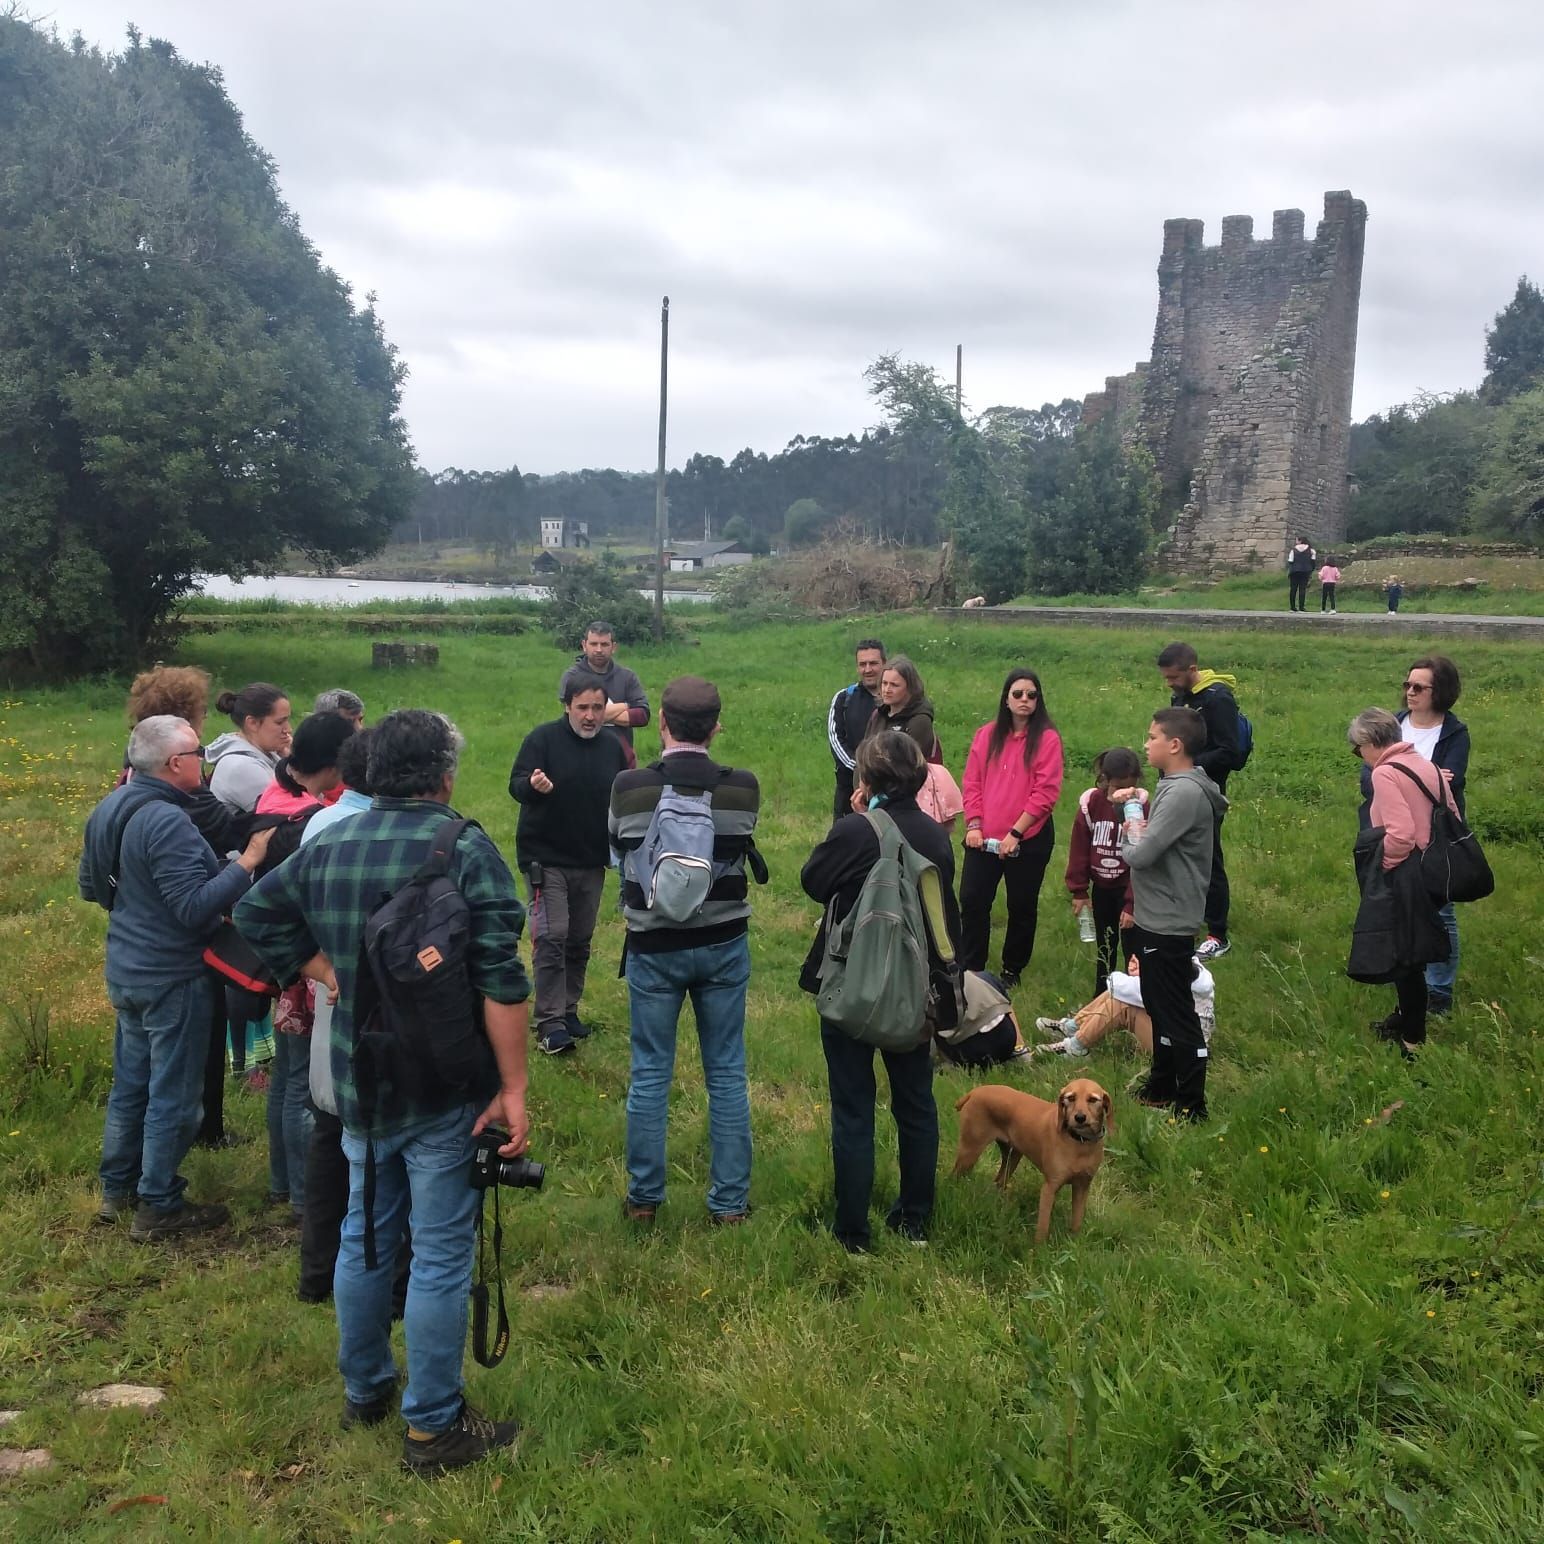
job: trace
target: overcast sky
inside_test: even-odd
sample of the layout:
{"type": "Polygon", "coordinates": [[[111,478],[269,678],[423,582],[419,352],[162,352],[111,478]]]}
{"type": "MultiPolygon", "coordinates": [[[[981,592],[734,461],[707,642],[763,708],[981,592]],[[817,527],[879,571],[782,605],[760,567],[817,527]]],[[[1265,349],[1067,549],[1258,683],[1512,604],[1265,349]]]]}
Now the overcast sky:
{"type": "Polygon", "coordinates": [[[955,343],[964,344],[967,401],[976,408],[1081,396],[1149,354],[1163,219],[1201,217],[1214,244],[1224,215],[1247,212],[1267,237],[1273,207],[1303,207],[1311,236],[1326,189],[1348,188],[1369,207],[1355,399],[1358,418],[1421,391],[1474,386],[1482,372],[1483,331],[1526,270],[1544,278],[1543,6],[1522,0],[1297,0],[1292,4],[1007,0],[571,0],[559,5],[337,0],[64,0],[32,2],[60,30],[117,49],[129,22],[220,68],[251,135],[277,160],[282,191],[327,262],[378,306],[410,369],[403,407],[422,464],[547,472],[586,465],[651,468],[655,459],[659,297],[671,295],[671,464],[699,451],[777,450],[796,433],[844,434],[874,422],[861,371],[881,351],[929,361],[952,378],[955,343]]]}

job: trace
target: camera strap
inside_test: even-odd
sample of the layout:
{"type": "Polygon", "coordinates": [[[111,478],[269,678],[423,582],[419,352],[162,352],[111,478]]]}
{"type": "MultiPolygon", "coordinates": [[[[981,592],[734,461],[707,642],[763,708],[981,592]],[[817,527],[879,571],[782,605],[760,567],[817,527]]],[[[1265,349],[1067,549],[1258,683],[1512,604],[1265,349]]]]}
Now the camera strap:
{"type": "Polygon", "coordinates": [[[473,1356],[480,1365],[490,1369],[499,1365],[505,1357],[510,1337],[502,1272],[502,1235],[499,1194],[501,1187],[496,1184],[480,1192],[477,1215],[476,1278],[470,1292],[473,1326],[473,1356]],[[494,1280],[497,1294],[497,1319],[495,1337],[491,1352],[488,1343],[490,1293],[487,1284],[485,1264],[484,1208],[490,1191],[493,1199],[494,1220],[492,1232],[494,1280]]]}

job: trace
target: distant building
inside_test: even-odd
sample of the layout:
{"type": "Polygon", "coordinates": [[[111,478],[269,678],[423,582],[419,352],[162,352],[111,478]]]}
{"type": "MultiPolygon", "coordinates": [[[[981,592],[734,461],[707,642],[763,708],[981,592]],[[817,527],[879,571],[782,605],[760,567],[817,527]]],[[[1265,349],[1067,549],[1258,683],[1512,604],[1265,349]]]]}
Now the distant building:
{"type": "Polygon", "coordinates": [[[713,541],[678,543],[670,550],[669,567],[672,572],[690,572],[743,564],[752,561],[754,555],[737,541],[713,541]]]}
{"type": "Polygon", "coordinates": [[[568,549],[587,549],[591,546],[587,522],[564,517],[541,519],[541,540],[544,551],[568,549]]]}
{"type": "Polygon", "coordinates": [[[550,575],[590,560],[571,550],[547,549],[537,554],[532,560],[531,571],[533,575],[550,575]]]}

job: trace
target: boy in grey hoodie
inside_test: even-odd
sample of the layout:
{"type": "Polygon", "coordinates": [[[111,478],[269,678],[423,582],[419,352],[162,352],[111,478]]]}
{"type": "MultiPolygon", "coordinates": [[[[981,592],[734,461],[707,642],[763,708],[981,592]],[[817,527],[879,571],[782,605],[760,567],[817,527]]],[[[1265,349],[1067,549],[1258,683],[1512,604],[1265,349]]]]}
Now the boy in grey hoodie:
{"type": "MultiPolygon", "coordinates": [[[[1133,891],[1134,951],[1139,955],[1142,1002],[1153,1023],[1153,1058],[1149,1074],[1137,1097],[1141,1102],[1161,1107],[1172,1105],[1183,1119],[1204,1120],[1207,1049],[1191,993],[1191,961],[1196,935],[1203,925],[1215,829],[1229,804],[1207,773],[1195,766],[1195,756],[1206,747],[1207,731],[1201,715],[1191,709],[1170,707],[1154,714],[1145,742],[1146,759],[1161,775],[1146,822],[1129,821],[1120,838],[1120,853],[1130,867],[1133,891]]],[[[1112,792],[1112,802],[1122,803],[1134,790],[1112,792]]]]}

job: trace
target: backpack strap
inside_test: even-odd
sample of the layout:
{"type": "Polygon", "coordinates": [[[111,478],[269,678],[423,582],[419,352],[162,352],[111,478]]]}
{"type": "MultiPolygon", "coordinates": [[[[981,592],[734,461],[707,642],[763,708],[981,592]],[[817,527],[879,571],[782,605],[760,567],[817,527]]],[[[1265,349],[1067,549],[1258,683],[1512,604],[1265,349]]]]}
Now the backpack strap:
{"type": "Polygon", "coordinates": [[[482,829],[477,821],[467,817],[457,817],[439,823],[430,851],[408,883],[415,883],[445,876],[448,872],[459,839],[468,827],[482,829]]]}
{"type": "Polygon", "coordinates": [[[1452,808],[1455,814],[1457,809],[1448,803],[1448,791],[1445,780],[1441,776],[1440,770],[1436,769],[1439,786],[1442,790],[1443,797],[1434,796],[1423,780],[1416,775],[1413,770],[1399,763],[1395,763],[1393,769],[1401,773],[1415,784],[1429,800],[1433,808],[1452,808]]]}

